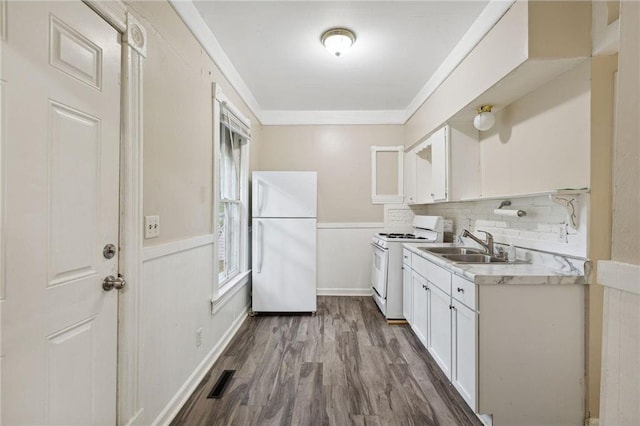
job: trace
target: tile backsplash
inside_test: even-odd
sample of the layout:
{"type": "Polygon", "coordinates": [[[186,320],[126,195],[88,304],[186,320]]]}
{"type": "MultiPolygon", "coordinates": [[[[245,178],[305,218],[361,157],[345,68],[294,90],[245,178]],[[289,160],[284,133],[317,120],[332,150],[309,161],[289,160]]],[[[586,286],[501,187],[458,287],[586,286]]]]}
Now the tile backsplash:
{"type": "MultiPolygon", "coordinates": [[[[552,201],[548,195],[541,195],[519,198],[511,198],[507,197],[503,199],[416,205],[410,207],[414,214],[436,215],[453,220],[454,233],[445,233],[445,241],[456,241],[458,236],[465,228],[475,233],[480,229],[492,233],[496,243],[561,254],[583,258],[587,258],[587,216],[588,194],[565,196],[575,198],[578,227],[574,230],[569,224],[569,217],[566,209],[552,201]],[[494,214],[494,210],[498,208],[503,200],[511,201],[511,205],[503,209],[522,210],[526,212],[525,217],[507,217],[494,214]]],[[[484,234],[478,232],[477,236],[484,238],[484,234]]],[[[465,244],[472,241],[466,239],[465,244]]]]}

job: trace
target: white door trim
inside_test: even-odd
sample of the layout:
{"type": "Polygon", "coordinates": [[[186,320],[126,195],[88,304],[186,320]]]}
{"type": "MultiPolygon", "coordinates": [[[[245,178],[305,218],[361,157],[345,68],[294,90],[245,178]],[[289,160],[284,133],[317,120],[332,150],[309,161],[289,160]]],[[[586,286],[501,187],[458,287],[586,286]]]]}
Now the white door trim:
{"type": "Polygon", "coordinates": [[[120,171],[120,203],[119,272],[126,278],[127,286],[119,294],[118,313],[118,344],[117,425],[133,424],[143,411],[139,404],[139,349],[138,342],[142,247],[143,183],[143,65],[146,54],[146,29],[127,9],[126,5],[120,0],[106,2],[98,0],[82,0],[111,25],[123,34],[122,46],[121,95],[121,148],[120,171]]]}

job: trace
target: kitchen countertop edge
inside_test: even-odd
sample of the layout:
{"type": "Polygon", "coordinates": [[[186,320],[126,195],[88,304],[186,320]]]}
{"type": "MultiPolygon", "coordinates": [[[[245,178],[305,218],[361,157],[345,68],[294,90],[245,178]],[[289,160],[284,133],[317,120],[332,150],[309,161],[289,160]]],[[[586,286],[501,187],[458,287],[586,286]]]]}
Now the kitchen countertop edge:
{"type": "Polygon", "coordinates": [[[559,271],[546,266],[527,263],[509,264],[468,264],[454,263],[446,260],[439,256],[420,250],[420,247],[451,247],[456,245],[452,243],[428,244],[404,243],[403,247],[415,254],[433,263],[450,271],[454,274],[476,284],[503,285],[511,285],[515,284],[526,285],[588,285],[586,276],[569,271],[559,271]]]}

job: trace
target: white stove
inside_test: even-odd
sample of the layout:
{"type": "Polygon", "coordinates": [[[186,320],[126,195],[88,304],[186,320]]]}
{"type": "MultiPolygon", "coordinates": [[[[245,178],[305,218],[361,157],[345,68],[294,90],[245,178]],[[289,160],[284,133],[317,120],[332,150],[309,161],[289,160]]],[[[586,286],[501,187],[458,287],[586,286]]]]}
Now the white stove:
{"type": "Polygon", "coordinates": [[[421,244],[443,242],[443,218],[439,216],[415,216],[413,223],[413,233],[392,233],[388,232],[375,234],[372,239],[372,281],[373,297],[380,310],[387,319],[403,319],[402,292],[402,244],[407,243],[421,244]]]}

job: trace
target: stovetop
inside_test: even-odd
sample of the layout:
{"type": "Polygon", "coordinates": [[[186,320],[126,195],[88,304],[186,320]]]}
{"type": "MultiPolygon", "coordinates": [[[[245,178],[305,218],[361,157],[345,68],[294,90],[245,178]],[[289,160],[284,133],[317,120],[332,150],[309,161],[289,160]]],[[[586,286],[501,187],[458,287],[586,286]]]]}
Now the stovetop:
{"type": "Polygon", "coordinates": [[[424,240],[427,238],[423,237],[420,237],[410,233],[379,233],[378,236],[388,239],[411,239],[424,240]]]}

